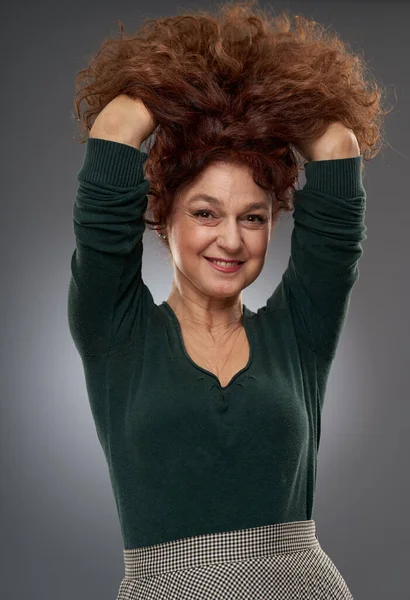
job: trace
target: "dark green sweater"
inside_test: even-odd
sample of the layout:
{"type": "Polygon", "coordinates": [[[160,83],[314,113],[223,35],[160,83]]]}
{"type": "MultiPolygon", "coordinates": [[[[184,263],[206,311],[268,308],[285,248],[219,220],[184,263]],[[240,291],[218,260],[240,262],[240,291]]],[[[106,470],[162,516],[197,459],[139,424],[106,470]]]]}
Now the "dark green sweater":
{"type": "Polygon", "coordinates": [[[281,280],[264,305],[255,312],[243,306],[243,322],[252,352],[247,365],[223,388],[215,375],[195,364],[186,353],[177,316],[165,301],[157,305],[141,277],[144,226],[142,217],[147,206],[148,180],[144,178],[143,164],[149,155],[128,145],[91,137],[86,144],[84,160],[77,177],[79,184],[73,211],[76,246],[72,256],[68,303],[68,320],[71,334],[82,360],[88,396],[98,436],[107,461],[125,548],[136,548],[191,536],[312,518],[322,411],[329,371],[347,314],[351,292],[359,276],[358,263],[363,251],[361,241],[367,239],[364,221],[366,197],[361,174],[362,156],[305,163],[306,182],[302,190],[296,190],[290,260],[281,280]]]}

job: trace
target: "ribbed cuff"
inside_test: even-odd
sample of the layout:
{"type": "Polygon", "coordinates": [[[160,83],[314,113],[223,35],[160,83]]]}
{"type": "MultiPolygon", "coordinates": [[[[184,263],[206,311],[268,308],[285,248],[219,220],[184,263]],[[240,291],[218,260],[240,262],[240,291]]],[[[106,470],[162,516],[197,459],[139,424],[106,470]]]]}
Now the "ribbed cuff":
{"type": "Polygon", "coordinates": [[[86,142],[86,148],[82,166],[77,175],[77,180],[106,184],[118,187],[131,187],[136,185],[141,182],[144,177],[143,165],[148,156],[145,152],[126,144],[99,138],[88,138],[86,142]]]}
{"type": "Polygon", "coordinates": [[[306,182],[303,188],[304,191],[311,191],[315,190],[327,195],[342,198],[364,197],[366,193],[363,186],[362,175],[362,155],[358,156],[340,159],[322,160],[309,162],[305,164],[305,170],[306,182]]]}

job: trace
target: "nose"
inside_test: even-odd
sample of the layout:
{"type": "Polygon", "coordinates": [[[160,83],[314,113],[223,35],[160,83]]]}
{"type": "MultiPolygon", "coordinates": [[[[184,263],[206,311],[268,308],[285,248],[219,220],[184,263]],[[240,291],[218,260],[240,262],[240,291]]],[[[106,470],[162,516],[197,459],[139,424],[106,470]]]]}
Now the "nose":
{"type": "Polygon", "coordinates": [[[226,249],[226,251],[233,254],[238,252],[242,245],[242,241],[240,228],[236,222],[229,222],[221,224],[218,232],[218,236],[217,245],[222,248],[226,249]]]}

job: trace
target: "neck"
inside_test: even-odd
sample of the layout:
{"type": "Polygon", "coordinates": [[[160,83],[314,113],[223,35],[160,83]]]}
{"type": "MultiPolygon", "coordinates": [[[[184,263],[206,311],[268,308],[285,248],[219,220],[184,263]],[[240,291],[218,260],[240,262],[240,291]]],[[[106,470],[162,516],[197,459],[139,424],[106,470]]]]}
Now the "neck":
{"type": "Polygon", "coordinates": [[[172,291],[167,301],[179,319],[185,324],[193,327],[197,330],[203,330],[216,335],[236,328],[242,324],[242,320],[243,307],[241,295],[236,298],[215,298],[202,295],[200,296],[190,293],[185,294],[180,292],[173,281],[172,291]]]}

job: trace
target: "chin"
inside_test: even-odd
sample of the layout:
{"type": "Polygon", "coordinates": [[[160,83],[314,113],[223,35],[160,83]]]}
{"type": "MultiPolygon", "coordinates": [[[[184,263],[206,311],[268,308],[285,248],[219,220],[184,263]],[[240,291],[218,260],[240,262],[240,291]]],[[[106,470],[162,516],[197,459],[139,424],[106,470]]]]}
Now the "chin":
{"type": "Polygon", "coordinates": [[[213,285],[208,281],[202,284],[197,286],[202,292],[212,297],[217,298],[228,298],[232,297],[237,296],[241,293],[243,289],[249,285],[247,282],[245,286],[242,282],[231,283],[227,282],[213,285]]]}

